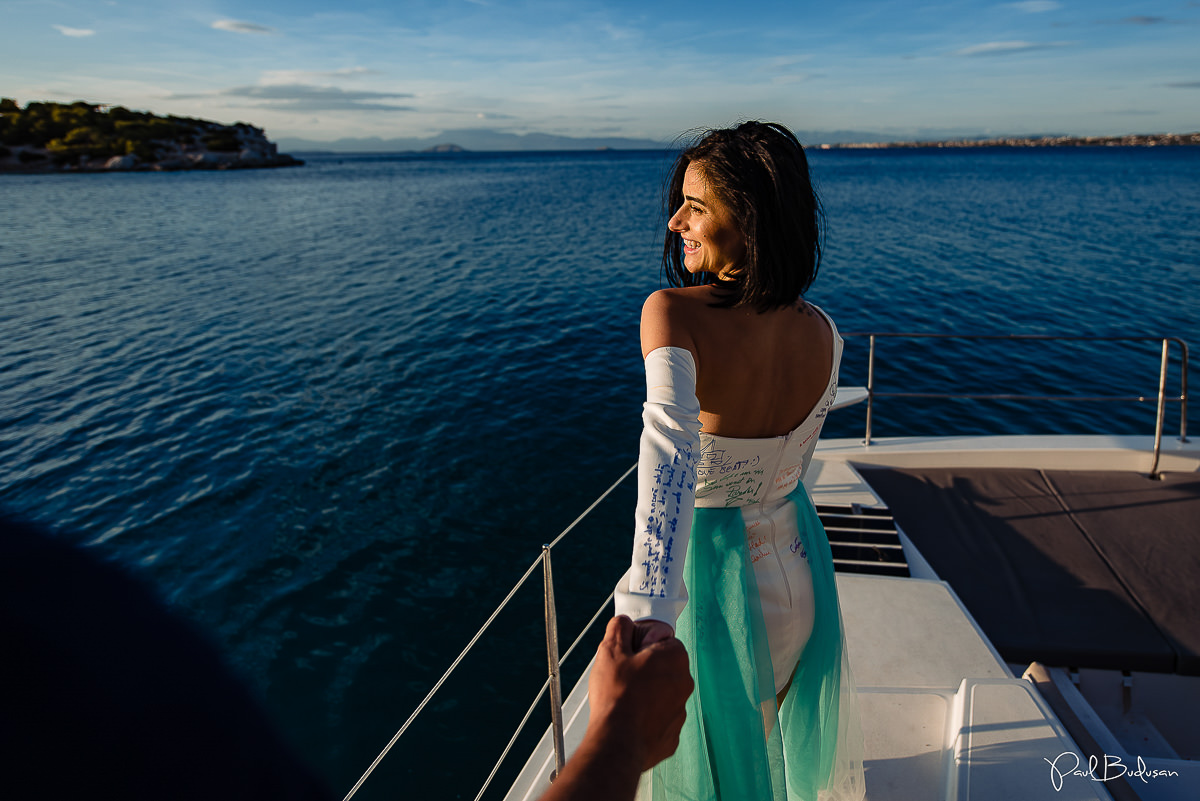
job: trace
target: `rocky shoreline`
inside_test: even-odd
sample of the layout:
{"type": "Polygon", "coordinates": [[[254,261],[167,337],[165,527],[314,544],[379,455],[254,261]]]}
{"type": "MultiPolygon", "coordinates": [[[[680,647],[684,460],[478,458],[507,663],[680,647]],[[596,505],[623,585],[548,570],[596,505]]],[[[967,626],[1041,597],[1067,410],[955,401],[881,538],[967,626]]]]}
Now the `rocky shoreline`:
{"type": "Polygon", "coordinates": [[[820,145],[820,149],[880,149],[903,148],[977,148],[1000,147],[1146,147],[1169,146],[1200,146],[1200,132],[1185,134],[1145,134],[1105,137],[1046,136],[1040,137],[1011,137],[988,139],[938,141],[882,142],[827,144],[820,145]]]}
{"type": "Polygon", "coordinates": [[[82,103],[65,106],[61,104],[30,104],[23,112],[12,100],[0,102],[0,173],[59,173],[252,169],[303,165],[303,161],[279,152],[276,145],[267,139],[264,130],[245,123],[226,125],[201,119],[165,117],[82,103]]]}
{"type": "Polygon", "coordinates": [[[164,171],[249,169],[294,166],[302,166],[304,162],[289,155],[278,153],[276,145],[268,140],[262,130],[243,124],[224,127],[236,137],[239,145],[236,150],[213,150],[200,142],[154,141],[154,159],[143,159],[135,154],[97,158],[82,155],[75,162],[57,163],[46,148],[31,146],[9,147],[7,156],[0,154],[0,172],[30,173],[164,171]]]}

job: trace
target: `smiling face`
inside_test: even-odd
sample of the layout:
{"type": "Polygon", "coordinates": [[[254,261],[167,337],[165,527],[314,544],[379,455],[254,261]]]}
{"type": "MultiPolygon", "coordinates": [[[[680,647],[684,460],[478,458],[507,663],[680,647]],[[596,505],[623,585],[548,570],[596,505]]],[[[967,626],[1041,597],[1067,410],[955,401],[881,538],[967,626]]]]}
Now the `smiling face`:
{"type": "Polygon", "coordinates": [[[692,274],[705,272],[714,274],[721,278],[730,278],[745,254],[744,239],[727,207],[709,190],[708,183],[696,163],[692,162],[686,168],[682,189],[682,204],[668,222],[669,230],[680,235],[682,240],[685,267],[692,274]]]}

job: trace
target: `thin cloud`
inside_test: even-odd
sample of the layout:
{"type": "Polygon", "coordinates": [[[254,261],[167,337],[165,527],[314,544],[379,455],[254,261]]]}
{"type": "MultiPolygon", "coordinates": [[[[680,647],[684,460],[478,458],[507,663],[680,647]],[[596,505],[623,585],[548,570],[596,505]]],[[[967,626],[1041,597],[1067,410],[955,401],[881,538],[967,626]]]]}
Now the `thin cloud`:
{"type": "Polygon", "coordinates": [[[381,102],[414,97],[411,93],[362,91],[348,91],[337,88],[299,84],[278,84],[229,88],[218,92],[217,96],[255,100],[258,107],[294,111],[413,111],[413,107],[381,102]]]}
{"type": "Polygon", "coordinates": [[[617,26],[609,23],[601,24],[598,29],[604,32],[613,41],[621,41],[633,39],[637,36],[637,32],[631,28],[617,26]]]}
{"type": "Polygon", "coordinates": [[[253,34],[272,34],[276,33],[274,28],[269,27],[250,22],[228,19],[221,19],[212,23],[211,27],[218,30],[238,33],[253,34]]]}
{"type": "Polygon", "coordinates": [[[766,60],[761,68],[771,75],[770,81],[774,84],[787,84],[804,82],[816,77],[820,77],[820,73],[804,72],[801,66],[811,61],[812,57],[808,55],[793,55],[776,57],[766,60]]]}
{"type": "Polygon", "coordinates": [[[53,27],[65,36],[77,38],[88,37],[94,35],[95,31],[90,29],[77,28],[54,24],[53,27]]]}
{"type": "Polygon", "coordinates": [[[951,53],[950,55],[964,57],[995,56],[1010,55],[1020,53],[1069,46],[1069,42],[1058,42],[1042,43],[1023,41],[1001,41],[983,43],[966,47],[951,53]]]}
{"type": "Polygon", "coordinates": [[[382,74],[377,70],[361,67],[353,67],[336,70],[326,73],[331,77],[357,77],[363,75],[377,75],[382,74]]]}
{"type": "Polygon", "coordinates": [[[1012,8],[1024,13],[1034,14],[1039,13],[1044,13],[1060,9],[1062,4],[1053,0],[1023,0],[1023,2],[1016,2],[1005,4],[1005,7],[1012,8]]]}
{"type": "Polygon", "coordinates": [[[1168,88],[1200,89],[1200,81],[1192,81],[1190,82],[1177,82],[1165,84],[1168,88]]]}
{"type": "Polygon", "coordinates": [[[774,76],[770,79],[772,84],[782,85],[803,83],[811,80],[815,77],[820,77],[819,75],[809,74],[783,74],[774,76]]]}
{"type": "Polygon", "coordinates": [[[766,62],[768,69],[775,71],[784,72],[794,71],[800,65],[808,62],[812,60],[812,55],[794,55],[790,56],[782,56],[771,58],[766,62]]]}
{"type": "Polygon", "coordinates": [[[1166,24],[1174,25],[1183,24],[1189,24],[1188,21],[1157,16],[1138,15],[1123,18],[1118,20],[1100,20],[1095,24],[1106,25],[1129,25],[1144,26],[1166,24]]]}
{"type": "Polygon", "coordinates": [[[333,79],[352,79],[364,76],[382,75],[379,71],[361,67],[354,67],[328,71],[300,70],[269,70],[262,73],[262,80],[267,83],[274,84],[301,84],[308,80],[333,79]]]}

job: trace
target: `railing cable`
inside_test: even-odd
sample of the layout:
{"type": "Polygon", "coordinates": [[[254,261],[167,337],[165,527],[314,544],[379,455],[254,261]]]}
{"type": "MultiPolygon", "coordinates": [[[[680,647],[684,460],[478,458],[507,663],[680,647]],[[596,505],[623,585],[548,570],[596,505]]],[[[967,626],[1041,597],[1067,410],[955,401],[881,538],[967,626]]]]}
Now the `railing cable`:
{"type": "MultiPolygon", "coordinates": [[[[516,730],[495,764],[474,800],[480,801],[506,759],[515,743],[527,724],[534,710],[544,697],[550,685],[550,681],[548,677],[518,725],[516,730]]],[[[610,593],[559,661],[559,666],[563,665],[587,633],[606,610],[613,598],[613,593],[610,593]]]]}
{"type": "MultiPolygon", "coordinates": [[[[432,699],[460,663],[532,574],[543,562],[543,556],[539,554],[538,558],[534,561],[444,673],[343,799],[349,801],[357,792],[432,699]]],[[[553,548],[638,467],[636,461],[546,547],[553,548]]],[[[563,664],[612,599],[611,592],[598,611],[566,652],[558,661],[559,665],[563,664]]],[[[525,725],[532,710],[544,694],[550,682],[548,678],[533,705],[522,721],[521,728],[525,725]]],[[[485,790],[512,746],[511,741],[484,786],[485,790]]]]}
{"type": "Polygon", "coordinates": [[[1188,443],[1187,432],[1189,350],[1187,343],[1179,337],[1145,336],[1109,336],[1018,334],[997,335],[975,334],[948,334],[913,332],[842,332],[843,338],[868,337],[867,390],[866,418],[863,445],[872,445],[874,399],[879,398],[928,398],[1013,401],[1018,400],[1083,402],[1143,402],[1157,401],[1155,433],[1150,477],[1157,478],[1161,447],[1161,439],[1166,403],[1180,403],[1180,443],[1188,443]],[[1132,396],[1105,396],[905,392],[881,392],[876,390],[877,338],[1036,341],[1050,342],[1059,341],[1149,342],[1161,343],[1162,353],[1159,371],[1159,388],[1156,399],[1146,395],[1132,396]],[[1167,397],[1165,390],[1170,362],[1170,346],[1172,342],[1180,347],[1179,372],[1180,391],[1178,397],[1167,397]]]}
{"type": "MultiPolygon", "coordinates": [[[[1102,337],[1035,335],[955,335],[912,333],[846,332],[843,337],[869,336],[867,419],[864,444],[869,445],[871,440],[872,402],[875,397],[929,397],[989,399],[1117,401],[1135,398],[1062,396],[980,395],[960,395],[937,393],[886,393],[874,391],[874,374],[876,337],[921,338],[1063,340],[1162,341],[1164,352],[1160,377],[1165,381],[1168,340],[1178,343],[1182,349],[1181,392],[1178,400],[1181,404],[1181,441],[1186,441],[1188,347],[1186,341],[1173,337],[1102,337]]],[[[541,553],[488,618],[462,651],[343,799],[349,801],[399,740],[461,662],[537,568],[547,560],[541,553]]],[[[475,800],[481,799],[551,684],[553,678],[547,678],[497,761],[475,800]]],[[[544,547],[547,551],[555,546],[636,470],[639,463],[635,462],[552,541],[544,547]]],[[[611,592],[567,650],[557,661],[558,667],[563,664],[606,610],[613,597],[611,592]]],[[[1160,420],[1165,397],[1160,386],[1159,397],[1160,420]]],[[[1154,461],[1157,468],[1157,447],[1154,461]]]]}
{"type": "Polygon", "coordinates": [[[458,656],[422,701],[344,798],[343,801],[350,800],[416,718],[487,629],[543,560],[540,554],[537,558],[458,656]]]}
{"type": "Polygon", "coordinates": [[[526,712],[513,735],[495,764],[474,800],[480,801],[521,733],[522,733],[532,714],[542,700],[550,686],[552,680],[548,677],[526,712]]]}
{"type": "Polygon", "coordinates": [[[608,607],[614,596],[614,592],[610,592],[607,597],[573,643],[567,650],[560,661],[560,665],[564,664],[567,659],[589,630],[594,626],[596,622],[608,607]]]}
{"type": "Polygon", "coordinates": [[[552,548],[556,545],[603,500],[635,470],[637,466],[636,461],[623,475],[606,490],[580,515],[547,546],[552,548]]]}

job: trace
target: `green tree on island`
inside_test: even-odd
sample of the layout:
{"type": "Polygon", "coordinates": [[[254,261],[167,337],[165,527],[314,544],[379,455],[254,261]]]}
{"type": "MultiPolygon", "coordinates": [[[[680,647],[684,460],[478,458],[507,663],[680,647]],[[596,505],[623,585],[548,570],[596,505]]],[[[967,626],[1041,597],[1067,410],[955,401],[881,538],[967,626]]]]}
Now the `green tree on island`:
{"type": "MultiPolygon", "coordinates": [[[[46,102],[29,102],[23,110],[12,98],[0,98],[0,158],[6,157],[14,147],[28,147],[43,150],[58,164],[78,163],[81,158],[102,159],[133,154],[146,163],[156,159],[156,145],[201,145],[212,151],[235,152],[243,147],[237,129],[253,129],[248,124],[239,122],[232,126],[196,119],[132,111],[121,106],[105,106],[79,101],[69,104],[46,102]]],[[[42,153],[22,150],[22,161],[43,159],[42,153]]]]}

